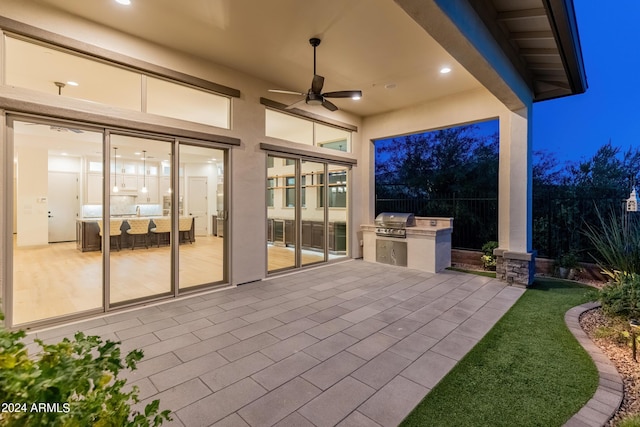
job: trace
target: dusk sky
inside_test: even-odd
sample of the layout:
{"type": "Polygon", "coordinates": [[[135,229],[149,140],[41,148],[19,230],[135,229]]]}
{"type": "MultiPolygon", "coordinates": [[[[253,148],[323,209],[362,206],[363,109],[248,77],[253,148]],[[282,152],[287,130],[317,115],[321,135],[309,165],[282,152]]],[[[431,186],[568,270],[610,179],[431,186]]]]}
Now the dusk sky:
{"type": "Polygon", "coordinates": [[[592,0],[574,0],[588,85],[586,94],[537,103],[534,107],[533,150],[545,150],[555,153],[560,161],[570,160],[575,161],[591,157],[597,149],[611,139],[613,145],[627,148],[640,146],[640,50],[638,46],[640,39],[640,0],[621,0],[613,2],[603,2],[592,0]]]}

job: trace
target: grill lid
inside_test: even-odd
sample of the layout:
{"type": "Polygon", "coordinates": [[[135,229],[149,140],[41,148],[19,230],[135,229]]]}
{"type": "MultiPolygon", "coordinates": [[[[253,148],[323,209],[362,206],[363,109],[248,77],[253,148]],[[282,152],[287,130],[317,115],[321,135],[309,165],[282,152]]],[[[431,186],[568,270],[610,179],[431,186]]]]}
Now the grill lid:
{"type": "Polygon", "coordinates": [[[378,226],[383,226],[389,228],[396,228],[415,227],[415,218],[414,214],[409,213],[381,212],[376,218],[374,223],[378,226]]]}

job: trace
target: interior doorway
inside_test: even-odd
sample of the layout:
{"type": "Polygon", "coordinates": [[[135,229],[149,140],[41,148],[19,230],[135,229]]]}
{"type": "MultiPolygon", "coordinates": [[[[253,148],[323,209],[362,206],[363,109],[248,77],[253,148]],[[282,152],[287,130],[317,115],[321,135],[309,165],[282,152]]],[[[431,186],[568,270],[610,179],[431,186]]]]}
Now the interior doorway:
{"type": "Polygon", "coordinates": [[[54,172],[50,171],[48,175],[48,191],[47,195],[48,207],[48,239],[49,243],[67,242],[74,241],[76,237],[76,221],[79,216],[78,174],[71,172],[54,172]]]}
{"type": "Polygon", "coordinates": [[[208,224],[209,222],[207,218],[208,206],[208,180],[206,176],[194,176],[189,178],[187,185],[188,185],[187,207],[189,215],[194,217],[195,225],[195,236],[204,236],[208,235],[208,224]]]}

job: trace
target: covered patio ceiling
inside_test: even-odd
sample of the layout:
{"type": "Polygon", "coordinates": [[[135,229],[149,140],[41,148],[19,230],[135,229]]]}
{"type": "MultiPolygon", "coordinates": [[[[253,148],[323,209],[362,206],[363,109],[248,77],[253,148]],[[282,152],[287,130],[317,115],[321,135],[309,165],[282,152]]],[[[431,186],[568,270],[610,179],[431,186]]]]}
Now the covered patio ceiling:
{"type": "MultiPolygon", "coordinates": [[[[398,109],[486,86],[500,99],[501,93],[486,76],[491,65],[468,60],[469,46],[436,31],[431,36],[411,7],[412,0],[329,0],[315,1],[284,0],[270,1],[240,0],[175,0],[133,1],[130,6],[123,6],[112,0],[88,3],[75,0],[3,0],[0,11],[26,7],[43,9],[52,14],[70,14],[150,42],[193,55],[269,82],[272,88],[303,92],[308,91],[313,74],[313,50],[308,41],[312,36],[323,39],[317,51],[317,73],[325,77],[324,91],[362,89],[362,100],[339,99],[334,102],[339,108],[364,117],[398,109]],[[439,72],[444,66],[452,69],[447,75],[439,72]]],[[[573,14],[561,0],[470,0],[471,4],[533,93],[536,101],[582,92],[586,86],[573,14]]],[[[266,91],[263,96],[284,103],[292,103],[300,99],[295,96],[270,93],[266,91]]],[[[44,22],[24,22],[56,32],[44,22]]]]}

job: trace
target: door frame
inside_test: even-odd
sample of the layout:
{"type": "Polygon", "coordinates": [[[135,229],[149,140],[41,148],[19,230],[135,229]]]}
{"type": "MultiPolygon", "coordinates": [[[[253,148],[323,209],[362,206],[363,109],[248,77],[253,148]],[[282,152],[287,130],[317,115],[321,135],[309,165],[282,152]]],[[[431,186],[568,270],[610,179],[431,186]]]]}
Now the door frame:
{"type": "MultiPolygon", "coordinates": [[[[268,236],[268,207],[266,202],[264,207],[265,217],[265,273],[266,277],[314,267],[325,264],[342,261],[341,259],[330,261],[329,251],[329,165],[340,165],[345,167],[347,172],[347,213],[346,217],[347,233],[350,233],[351,221],[351,196],[352,164],[347,162],[340,162],[333,158],[324,158],[320,156],[310,156],[297,153],[288,153],[283,150],[273,151],[263,146],[265,154],[265,166],[267,173],[264,179],[265,189],[267,184],[269,164],[268,157],[283,159],[295,160],[295,213],[294,226],[296,230],[294,266],[269,271],[268,236]],[[324,220],[324,233],[323,237],[324,243],[324,261],[302,265],[302,194],[301,190],[302,184],[301,178],[302,174],[302,161],[324,164],[323,180],[324,220]]],[[[347,239],[347,252],[344,258],[348,258],[352,251],[351,239],[347,239]]]]}
{"type": "MultiPolygon", "coordinates": [[[[229,213],[230,205],[231,147],[237,144],[193,139],[182,137],[179,129],[170,136],[162,132],[163,128],[159,127],[157,132],[125,129],[80,121],[60,119],[40,115],[0,110],[0,140],[5,140],[0,149],[0,163],[5,171],[0,178],[0,187],[5,189],[0,197],[0,247],[5,257],[0,266],[0,275],[2,307],[5,316],[4,325],[9,328],[14,328],[13,317],[14,296],[13,291],[14,259],[13,255],[14,217],[14,167],[5,167],[13,164],[15,149],[13,122],[19,121],[56,126],[69,127],[102,134],[103,166],[103,221],[106,213],[110,211],[110,155],[111,149],[109,135],[114,134],[141,137],[171,142],[172,151],[172,188],[179,188],[179,157],[177,153],[179,144],[194,145],[220,150],[224,153],[224,260],[223,282],[214,286],[227,286],[230,282],[231,273],[230,230],[231,217],[229,213]]],[[[19,328],[37,328],[89,317],[160,300],[164,300],[191,293],[210,290],[215,287],[208,284],[202,287],[195,287],[179,292],[178,285],[178,260],[177,233],[171,233],[173,239],[171,256],[172,270],[172,294],[133,300],[109,305],[109,259],[110,248],[109,239],[102,239],[102,299],[100,308],[53,317],[20,324],[19,328]]],[[[178,203],[172,203],[174,223],[173,228],[178,230],[178,203]]],[[[110,222],[104,221],[104,233],[108,235],[110,222]]]]}

